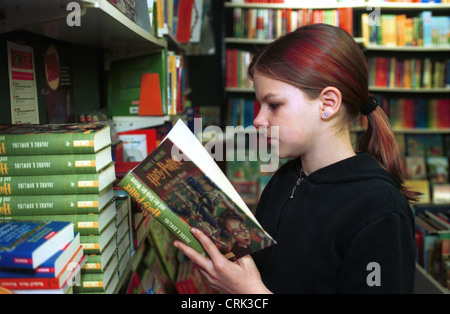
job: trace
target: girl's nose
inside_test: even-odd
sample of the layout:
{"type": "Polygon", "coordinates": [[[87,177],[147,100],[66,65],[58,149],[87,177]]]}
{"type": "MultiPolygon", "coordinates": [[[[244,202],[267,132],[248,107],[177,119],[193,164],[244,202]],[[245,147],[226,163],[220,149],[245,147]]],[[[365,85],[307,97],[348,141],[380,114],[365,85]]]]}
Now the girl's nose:
{"type": "Polygon", "coordinates": [[[268,127],[269,125],[269,124],[265,115],[265,111],[263,107],[261,107],[258,113],[253,122],[253,124],[256,128],[261,127],[268,127]]]}

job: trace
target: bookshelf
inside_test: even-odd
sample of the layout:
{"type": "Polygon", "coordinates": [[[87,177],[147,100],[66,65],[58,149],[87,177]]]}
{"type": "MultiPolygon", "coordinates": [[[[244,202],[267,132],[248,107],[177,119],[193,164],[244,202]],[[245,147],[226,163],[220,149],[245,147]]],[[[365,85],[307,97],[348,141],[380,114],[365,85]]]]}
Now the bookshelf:
{"type": "MultiPolygon", "coordinates": [[[[371,1],[323,1],[304,3],[286,0],[283,4],[273,3],[249,3],[242,1],[225,1],[224,18],[226,22],[224,26],[224,55],[233,51],[239,57],[229,58],[238,65],[231,66],[227,63],[222,67],[226,78],[224,86],[225,95],[224,108],[227,123],[232,120],[235,99],[254,100],[254,91],[245,80],[240,82],[238,77],[246,70],[247,64],[238,54],[253,53],[272,41],[271,36],[255,35],[258,31],[258,23],[249,22],[253,13],[265,21],[268,16],[269,22],[276,11],[298,10],[298,16],[303,12],[326,11],[333,12],[345,8],[352,8],[351,22],[353,37],[368,58],[384,58],[400,62],[420,59],[419,66],[428,58],[431,62],[442,61],[448,72],[450,45],[448,41],[448,23],[440,27],[444,30],[443,40],[438,39],[434,33],[431,41],[425,41],[420,33],[414,33],[414,42],[403,44],[381,44],[379,30],[383,25],[383,17],[390,18],[397,16],[407,19],[417,27],[422,27],[426,17],[438,17],[436,21],[448,16],[450,3],[414,3],[371,1]],[[380,13],[380,28],[367,30],[367,15],[375,12],[380,13]],[[272,11],[269,15],[254,13],[259,11],[263,12],[272,11]],[[238,26],[243,21],[245,26],[238,26]]],[[[409,138],[441,138],[444,143],[440,150],[443,159],[449,160],[450,134],[450,124],[436,126],[436,116],[448,115],[450,108],[448,97],[450,90],[448,74],[443,73],[442,77],[434,77],[428,72],[433,83],[426,86],[422,83],[423,77],[416,78],[419,83],[415,86],[387,84],[383,86],[373,84],[369,86],[370,92],[383,99],[391,119],[393,130],[403,154],[407,155],[409,138]],[[424,113],[427,117],[419,126],[403,126],[401,101],[406,99],[425,102],[431,108],[431,104],[441,100],[447,100],[446,111],[435,112],[430,109],[424,113]]],[[[448,289],[444,288],[418,265],[417,272],[416,292],[431,292],[448,293],[448,289]]],[[[427,192],[430,197],[426,206],[448,206],[447,202],[437,205],[431,200],[433,183],[428,176],[430,186],[427,192]]],[[[364,123],[355,125],[351,135],[356,139],[365,129],[364,123]]],[[[446,183],[450,184],[447,165],[446,183]]],[[[438,66],[432,65],[433,73],[437,72],[438,66]]],[[[325,23],[334,23],[333,19],[327,21],[325,12],[325,23]]],[[[415,119],[425,119],[416,115],[415,119]]],[[[419,74],[425,73],[423,67],[419,74]]],[[[288,26],[282,30],[288,32],[288,26]]],[[[402,31],[398,31],[397,40],[402,31]]],[[[278,22],[274,18],[273,25],[278,22]]],[[[309,22],[315,22],[314,17],[309,22]]],[[[260,173],[260,179],[265,178],[260,173]]],[[[307,15],[303,15],[303,22],[307,15]]]]}
{"type": "Polygon", "coordinates": [[[26,30],[40,35],[75,44],[84,46],[102,48],[112,59],[123,58],[144,54],[167,47],[167,41],[153,35],[150,31],[143,28],[124,16],[115,6],[106,0],[84,0],[79,2],[81,7],[81,27],[68,25],[66,20],[69,13],[66,6],[72,1],[66,0],[52,0],[37,4],[34,0],[20,0],[18,1],[10,1],[2,3],[3,18],[0,25],[0,32],[4,33],[19,30],[26,30]],[[90,30],[84,33],[85,28],[90,30]]]}
{"type": "MultiPolygon", "coordinates": [[[[67,88],[73,109],[70,118],[77,121],[80,116],[92,111],[108,111],[107,73],[116,63],[165,53],[180,56],[178,65],[187,65],[184,55],[184,45],[179,43],[173,35],[157,36],[149,22],[149,13],[146,1],[126,1],[136,3],[136,19],[132,20],[123,13],[108,0],[49,0],[37,2],[33,0],[19,0],[0,2],[0,61],[2,65],[0,75],[0,88],[6,92],[0,94],[0,100],[3,104],[0,109],[0,124],[11,124],[11,111],[9,89],[7,43],[12,42],[32,48],[35,68],[37,99],[40,124],[49,123],[49,111],[46,107],[49,92],[46,83],[45,52],[50,45],[56,46],[60,56],[70,61],[68,68],[70,83],[67,88]],[[68,20],[70,4],[80,5],[80,25],[69,25],[68,20]],[[142,4],[146,4],[144,10],[137,10],[142,4]]],[[[108,230],[108,237],[114,233],[117,238],[102,244],[102,255],[107,249],[111,257],[119,253],[126,254],[129,246],[136,246],[140,249],[130,253],[130,260],[125,264],[117,257],[116,264],[110,264],[111,285],[103,291],[99,288],[98,292],[128,292],[129,279],[142,265],[146,247],[149,243],[148,236],[149,217],[142,218],[142,211],[138,213],[131,213],[131,203],[127,208],[130,212],[126,214],[122,207],[119,220],[118,198],[122,199],[124,195],[115,195],[117,208],[114,215],[117,219],[114,223],[112,219],[104,230],[108,230]],[[131,231],[134,220],[140,214],[139,243],[133,243],[133,235],[129,240],[125,233],[125,225],[129,225],[131,231]],[[117,237],[121,229],[121,239],[117,237]]],[[[111,120],[112,137],[118,132],[163,126],[181,116],[182,112],[171,115],[167,114],[155,116],[121,116],[105,117],[111,120]]],[[[85,254],[99,254],[94,250],[86,242],[82,235],[81,243],[85,246],[85,254]]],[[[161,66],[160,73],[163,80],[169,80],[169,66],[161,66]]],[[[185,87],[180,95],[186,102],[190,90],[185,87]]],[[[113,213],[112,205],[108,205],[108,214],[113,213]]],[[[111,151],[117,152],[116,147],[114,142],[111,151]]],[[[114,178],[118,177],[117,165],[114,178]]],[[[182,86],[188,86],[187,78],[182,86]]],[[[113,197],[111,184],[111,192],[107,195],[113,197]]],[[[7,202],[4,197],[1,202],[7,202]]],[[[75,283],[81,278],[75,278],[75,283]]]]}

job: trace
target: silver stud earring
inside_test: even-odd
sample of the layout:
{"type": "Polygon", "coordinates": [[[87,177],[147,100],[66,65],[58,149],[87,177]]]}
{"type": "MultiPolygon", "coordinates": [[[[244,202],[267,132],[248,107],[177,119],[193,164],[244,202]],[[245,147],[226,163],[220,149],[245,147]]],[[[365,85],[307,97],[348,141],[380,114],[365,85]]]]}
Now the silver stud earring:
{"type": "Polygon", "coordinates": [[[328,117],[330,115],[327,113],[325,113],[325,117],[328,117]]]}

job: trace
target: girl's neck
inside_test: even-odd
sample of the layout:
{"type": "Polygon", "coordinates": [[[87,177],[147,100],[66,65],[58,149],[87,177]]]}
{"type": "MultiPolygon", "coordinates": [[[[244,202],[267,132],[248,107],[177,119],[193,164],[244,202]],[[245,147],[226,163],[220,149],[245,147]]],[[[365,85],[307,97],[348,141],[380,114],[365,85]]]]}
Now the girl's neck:
{"type": "Polygon", "coordinates": [[[330,138],[317,141],[317,143],[313,149],[301,156],[302,165],[305,175],[308,175],[322,168],[351,157],[355,155],[355,152],[351,143],[349,132],[348,135],[338,136],[334,136],[330,138]]]}

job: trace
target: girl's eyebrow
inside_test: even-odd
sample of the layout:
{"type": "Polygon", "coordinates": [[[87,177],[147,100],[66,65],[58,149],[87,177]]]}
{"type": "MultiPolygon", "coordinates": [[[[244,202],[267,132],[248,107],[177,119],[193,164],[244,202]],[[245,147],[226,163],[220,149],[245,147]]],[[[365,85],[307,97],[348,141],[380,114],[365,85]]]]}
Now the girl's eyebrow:
{"type": "Polygon", "coordinates": [[[260,102],[267,102],[267,98],[268,99],[272,97],[276,97],[279,96],[270,92],[264,96],[260,102]]]}

